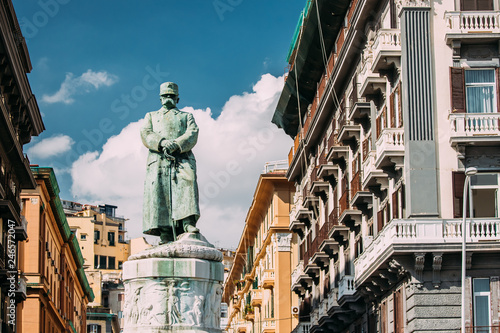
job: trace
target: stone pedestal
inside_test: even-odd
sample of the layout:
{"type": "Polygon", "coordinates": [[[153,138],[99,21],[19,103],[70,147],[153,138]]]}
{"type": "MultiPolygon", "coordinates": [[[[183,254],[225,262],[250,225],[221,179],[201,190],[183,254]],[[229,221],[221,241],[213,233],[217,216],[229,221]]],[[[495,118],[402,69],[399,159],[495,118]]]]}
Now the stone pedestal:
{"type": "Polygon", "coordinates": [[[124,316],[125,318],[124,333],[161,333],[166,332],[205,333],[220,332],[220,307],[222,292],[223,272],[222,253],[216,249],[200,234],[193,234],[185,233],[175,242],[155,247],[130,257],[123,265],[123,279],[125,290],[124,316]]]}

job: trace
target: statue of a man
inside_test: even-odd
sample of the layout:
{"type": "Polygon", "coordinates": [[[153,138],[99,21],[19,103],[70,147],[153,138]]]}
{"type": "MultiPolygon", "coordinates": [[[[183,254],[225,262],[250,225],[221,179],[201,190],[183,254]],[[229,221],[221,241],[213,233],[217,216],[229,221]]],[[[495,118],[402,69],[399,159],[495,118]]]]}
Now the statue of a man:
{"type": "Polygon", "coordinates": [[[143,233],[160,236],[161,244],[175,241],[176,236],[184,232],[199,232],[196,223],[200,215],[199,208],[199,199],[196,175],[196,163],[195,158],[191,150],[196,144],[198,135],[198,128],[191,113],[181,111],[175,106],[179,102],[178,85],[172,82],[166,82],[160,85],[160,99],[163,106],[160,110],[147,113],[141,129],[141,137],[144,144],[149,150],[144,191],[143,218],[143,233]]]}

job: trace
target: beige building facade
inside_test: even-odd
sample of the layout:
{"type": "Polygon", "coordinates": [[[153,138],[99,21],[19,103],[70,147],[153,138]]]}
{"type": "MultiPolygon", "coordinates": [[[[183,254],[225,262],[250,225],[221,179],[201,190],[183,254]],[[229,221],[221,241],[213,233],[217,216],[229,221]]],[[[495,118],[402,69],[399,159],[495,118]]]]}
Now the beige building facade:
{"type": "Polygon", "coordinates": [[[274,122],[295,140],[290,152],[287,178],[295,184],[294,208],[290,215],[290,228],[300,239],[299,261],[292,274],[292,289],[300,298],[299,324],[293,332],[303,332],[497,332],[500,320],[498,301],[500,266],[499,200],[500,118],[500,24],[500,4],[498,0],[428,1],[339,0],[335,1],[307,1],[289,52],[289,72],[273,118],[274,122]],[[462,255],[462,242],[466,238],[466,254],[462,255]],[[472,200],[464,200],[464,191],[471,194],[472,200]],[[466,270],[465,279],[461,278],[462,269],[466,270]]]}
{"type": "Polygon", "coordinates": [[[95,295],[94,301],[89,306],[87,325],[90,332],[108,331],[113,332],[119,332],[124,323],[123,313],[124,295],[124,289],[122,281],[122,266],[131,254],[142,251],[151,246],[143,237],[130,240],[126,240],[126,219],[116,214],[116,206],[106,204],[97,206],[82,204],[64,200],[63,204],[70,227],[79,241],[84,260],[85,273],[95,295]]]}
{"type": "Polygon", "coordinates": [[[288,228],[292,199],[294,190],[293,185],[286,179],[284,170],[271,170],[267,173],[262,174],[259,178],[253,201],[246,218],[245,225],[235,256],[234,261],[225,282],[223,300],[228,306],[227,327],[221,327],[229,332],[289,332],[296,323],[298,319],[292,315],[293,307],[298,305],[297,297],[290,292],[291,284],[291,269],[293,262],[293,251],[297,248],[293,244],[293,235],[288,228]]]}
{"type": "Polygon", "coordinates": [[[52,332],[56,333],[69,332],[85,333],[87,329],[86,324],[87,304],[93,301],[94,296],[83,270],[83,259],[78,241],[71,232],[62,208],[58,194],[59,190],[53,169],[49,168],[31,167],[37,183],[36,190],[23,190],[21,197],[23,204],[23,213],[27,221],[27,233],[30,241],[22,244],[19,253],[20,265],[23,269],[26,282],[26,300],[22,305],[18,321],[17,332],[29,333],[34,332],[52,332]]]}

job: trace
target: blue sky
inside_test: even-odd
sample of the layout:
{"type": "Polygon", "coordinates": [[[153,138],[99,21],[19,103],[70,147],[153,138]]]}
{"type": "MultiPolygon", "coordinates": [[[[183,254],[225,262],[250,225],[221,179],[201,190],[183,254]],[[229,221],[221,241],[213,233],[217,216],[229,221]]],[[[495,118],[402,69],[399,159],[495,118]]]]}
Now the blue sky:
{"type": "MultiPolygon", "coordinates": [[[[299,14],[305,4],[305,0],[244,0],[140,1],[14,0],[14,6],[30,53],[33,69],[28,78],[43,115],[46,131],[25,148],[32,163],[55,167],[63,198],[86,203],[104,202],[119,205],[118,213],[130,218],[132,223],[139,226],[142,194],[142,174],[131,180],[146,167],[142,163],[146,151],[135,141],[140,141],[136,130],[145,113],[159,108],[158,87],[161,82],[173,81],[179,84],[181,101],[178,106],[194,113],[204,140],[195,150],[198,160],[200,191],[205,188],[207,219],[226,220],[229,235],[211,234],[212,222],[200,220],[200,228],[220,246],[236,246],[235,236],[241,228],[264,161],[286,158],[291,141],[269,123],[282,87],[286,56],[299,14]],[[228,165],[235,161],[241,164],[241,170],[227,181],[223,176],[228,165]],[[213,184],[219,185],[219,190],[215,192],[213,184]]],[[[140,236],[140,227],[131,230],[131,237],[140,236]]]]}

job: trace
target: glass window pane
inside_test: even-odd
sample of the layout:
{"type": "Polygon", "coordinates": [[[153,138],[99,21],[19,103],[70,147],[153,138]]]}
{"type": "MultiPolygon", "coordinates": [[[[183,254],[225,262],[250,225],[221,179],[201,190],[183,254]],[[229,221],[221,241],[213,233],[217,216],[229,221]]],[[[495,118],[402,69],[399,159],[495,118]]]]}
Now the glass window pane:
{"type": "Polygon", "coordinates": [[[466,70],[465,73],[465,81],[467,85],[471,83],[493,83],[495,82],[494,75],[494,70],[492,69],[483,69],[481,70],[466,70]]]}
{"type": "Polygon", "coordinates": [[[498,175],[496,174],[479,174],[471,177],[471,185],[498,185],[498,175]]]}
{"type": "Polygon", "coordinates": [[[473,279],[473,287],[474,293],[485,292],[489,292],[490,290],[489,279],[487,278],[476,278],[478,279],[473,279]]]}
{"type": "Polygon", "coordinates": [[[474,326],[488,326],[490,325],[489,320],[489,297],[487,296],[477,296],[474,298],[475,302],[475,315],[474,326]]]}
{"type": "Polygon", "coordinates": [[[494,105],[494,91],[493,86],[480,86],[474,87],[467,87],[466,92],[467,90],[467,113],[490,113],[495,112],[494,105]]]}

